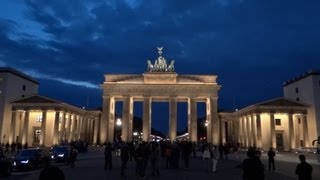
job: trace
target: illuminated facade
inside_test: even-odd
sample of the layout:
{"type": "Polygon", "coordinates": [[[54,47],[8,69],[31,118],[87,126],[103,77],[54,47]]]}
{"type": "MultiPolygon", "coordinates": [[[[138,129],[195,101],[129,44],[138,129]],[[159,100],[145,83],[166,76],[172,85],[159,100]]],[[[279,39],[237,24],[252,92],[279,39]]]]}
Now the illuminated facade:
{"type": "Polygon", "coordinates": [[[162,48],[158,48],[159,52],[159,56],[153,65],[148,59],[148,71],[141,75],[121,74],[123,75],[105,75],[105,81],[101,86],[103,90],[103,104],[100,127],[100,138],[101,142],[108,141],[113,141],[114,137],[115,111],[115,104],[118,100],[123,102],[122,125],[122,139],[125,141],[132,141],[132,134],[133,106],[135,101],[143,102],[143,141],[150,141],[151,125],[151,108],[152,102],[169,102],[169,140],[176,140],[177,122],[177,102],[188,102],[188,127],[189,139],[192,141],[198,141],[197,132],[197,102],[206,102],[207,116],[207,141],[218,145],[220,141],[220,122],[218,116],[217,108],[218,92],[221,86],[216,81],[217,76],[213,75],[179,75],[174,72],[174,61],[167,65],[166,60],[162,55],[162,48]]]}
{"type": "Polygon", "coordinates": [[[17,99],[23,98],[23,97],[38,93],[39,83],[32,78],[23,73],[20,72],[11,68],[5,67],[0,67],[0,133],[1,137],[0,140],[2,143],[6,143],[8,141],[12,142],[14,140],[9,139],[10,129],[10,124],[12,112],[12,106],[10,102],[17,99]]]}
{"type": "Polygon", "coordinates": [[[291,99],[282,97],[279,98],[256,104],[232,113],[220,113],[220,117],[222,122],[221,132],[222,130],[222,142],[231,141],[240,143],[244,147],[253,147],[253,146],[267,150],[271,147],[280,150],[288,151],[303,147],[311,147],[309,133],[308,133],[310,125],[308,125],[309,121],[307,117],[307,110],[309,106],[305,104],[296,102],[291,99]]]}
{"type": "Polygon", "coordinates": [[[317,139],[318,136],[320,136],[320,71],[310,71],[284,83],[283,88],[284,96],[293,99],[297,102],[305,103],[309,105],[308,112],[308,132],[310,139],[310,145],[313,140],[317,139]]]}

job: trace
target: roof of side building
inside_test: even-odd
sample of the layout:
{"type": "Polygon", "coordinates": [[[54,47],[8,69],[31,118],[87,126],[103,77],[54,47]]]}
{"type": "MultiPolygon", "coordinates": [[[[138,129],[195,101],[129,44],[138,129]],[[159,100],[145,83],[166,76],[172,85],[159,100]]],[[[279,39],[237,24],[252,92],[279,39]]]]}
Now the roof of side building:
{"type": "Polygon", "coordinates": [[[284,82],[283,85],[283,86],[287,86],[300,80],[312,75],[320,75],[320,70],[311,70],[307,72],[299,75],[300,76],[297,76],[294,78],[284,82]]]}
{"type": "Polygon", "coordinates": [[[25,74],[19,71],[9,67],[0,67],[0,73],[2,72],[6,72],[11,73],[22,78],[32,82],[38,85],[40,84],[39,82],[32,78],[32,77],[25,74]]]}

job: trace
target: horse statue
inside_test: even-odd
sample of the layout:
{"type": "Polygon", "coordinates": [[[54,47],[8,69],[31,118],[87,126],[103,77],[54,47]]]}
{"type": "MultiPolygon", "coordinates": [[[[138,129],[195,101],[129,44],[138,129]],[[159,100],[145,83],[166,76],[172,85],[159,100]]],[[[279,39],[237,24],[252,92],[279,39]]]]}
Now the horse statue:
{"type": "Polygon", "coordinates": [[[174,72],[174,61],[173,59],[167,69],[168,72],[174,72]]]}
{"type": "Polygon", "coordinates": [[[147,70],[150,72],[153,71],[154,67],[154,64],[153,66],[150,60],[147,60],[147,64],[148,66],[147,70]]]}

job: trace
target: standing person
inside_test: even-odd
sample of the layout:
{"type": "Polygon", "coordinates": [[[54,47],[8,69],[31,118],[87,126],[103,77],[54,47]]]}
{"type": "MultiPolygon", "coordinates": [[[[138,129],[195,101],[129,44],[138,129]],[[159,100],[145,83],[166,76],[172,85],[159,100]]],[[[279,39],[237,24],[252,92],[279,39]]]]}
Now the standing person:
{"type": "Polygon", "coordinates": [[[243,180],[264,180],[264,169],[263,164],[262,164],[258,155],[256,155],[256,152],[252,151],[248,151],[247,156],[248,154],[248,158],[244,160],[242,164],[243,172],[243,177],[242,175],[243,180]]]}
{"type": "Polygon", "coordinates": [[[11,153],[14,153],[16,150],[16,144],[17,143],[13,142],[11,144],[11,153]]]}
{"type": "Polygon", "coordinates": [[[73,168],[75,167],[75,163],[77,156],[77,150],[72,146],[71,146],[69,155],[70,163],[70,167],[73,168]]]}
{"type": "Polygon", "coordinates": [[[124,177],[125,177],[125,170],[127,167],[127,163],[129,159],[129,148],[127,144],[123,142],[120,150],[121,153],[120,153],[122,165],[121,163],[121,176],[124,177]]]}
{"type": "Polygon", "coordinates": [[[9,153],[9,146],[10,146],[8,141],[5,145],[5,153],[9,153]]]}
{"type": "Polygon", "coordinates": [[[269,171],[271,171],[271,166],[272,168],[272,170],[275,171],[275,160],[274,162],[275,153],[271,147],[270,150],[268,152],[268,161],[269,171]]]}
{"type": "Polygon", "coordinates": [[[151,144],[151,151],[150,156],[152,168],[152,176],[159,175],[158,161],[160,157],[160,149],[157,142],[151,144]]]}
{"type": "Polygon", "coordinates": [[[299,178],[299,180],[312,180],[312,171],[313,169],[311,165],[306,162],[306,158],[305,155],[299,155],[299,159],[301,163],[297,165],[296,169],[295,174],[297,174],[299,178]]]}
{"type": "Polygon", "coordinates": [[[105,162],[104,169],[107,170],[109,168],[110,171],[112,168],[112,149],[110,141],[109,143],[106,144],[108,145],[106,145],[104,153],[105,157],[105,162]]]}
{"type": "Polygon", "coordinates": [[[216,168],[219,157],[219,154],[216,147],[214,146],[213,146],[212,150],[211,154],[212,152],[212,161],[213,167],[212,165],[212,170],[215,174],[217,171],[217,169],[216,168]]]}
{"type": "Polygon", "coordinates": [[[208,147],[205,147],[205,149],[202,156],[204,161],[205,161],[205,169],[207,173],[209,171],[209,167],[210,157],[211,157],[210,152],[208,147]]]}
{"type": "Polygon", "coordinates": [[[220,156],[219,154],[221,160],[222,158],[223,160],[224,147],[222,143],[221,143],[218,148],[219,152],[220,156]]]}
{"type": "Polygon", "coordinates": [[[166,146],[165,152],[166,162],[166,168],[169,169],[167,168],[172,168],[172,149],[171,144],[168,143],[166,146]]]}

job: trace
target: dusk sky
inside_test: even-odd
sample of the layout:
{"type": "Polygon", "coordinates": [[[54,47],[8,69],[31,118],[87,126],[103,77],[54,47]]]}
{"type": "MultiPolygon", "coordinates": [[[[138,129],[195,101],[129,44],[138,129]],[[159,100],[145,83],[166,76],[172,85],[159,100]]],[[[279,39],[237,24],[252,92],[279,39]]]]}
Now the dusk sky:
{"type": "MultiPolygon", "coordinates": [[[[282,96],[282,86],[283,82],[307,71],[320,69],[320,0],[169,0],[24,0],[0,0],[0,66],[8,66],[19,70],[37,79],[40,83],[40,94],[78,106],[101,107],[102,95],[99,86],[103,81],[103,75],[111,73],[120,74],[142,74],[147,70],[147,59],[154,61],[158,56],[156,47],[163,46],[163,56],[169,60],[175,59],[175,71],[179,74],[218,74],[218,83],[222,85],[219,95],[219,108],[229,111],[273,98],[282,96]]],[[[165,133],[168,128],[168,124],[163,122],[168,120],[168,105],[163,103],[156,103],[153,107],[153,127],[157,126],[165,133]]],[[[182,115],[178,115],[179,123],[178,128],[182,129],[186,124],[186,104],[179,104],[178,108],[182,115]]],[[[137,103],[135,115],[140,116],[142,103],[137,103]]],[[[199,116],[205,113],[200,103],[199,108],[199,116]]]]}

